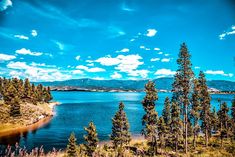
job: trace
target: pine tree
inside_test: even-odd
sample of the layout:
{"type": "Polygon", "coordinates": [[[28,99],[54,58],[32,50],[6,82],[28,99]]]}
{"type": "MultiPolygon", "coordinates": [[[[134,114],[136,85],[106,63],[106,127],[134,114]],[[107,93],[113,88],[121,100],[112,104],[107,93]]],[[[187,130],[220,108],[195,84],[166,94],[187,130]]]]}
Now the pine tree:
{"type": "Polygon", "coordinates": [[[169,133],[168,131],[169,127],[167,126],[163,117],[160,117],[158,123],[158,134],[160,142],[160,148],[162,149],[166,146],[166,142],[167,134],[169,133]]]}
{"type": "Polygon", "coordinates": [[[149,150],[148,150],[150,155],[153,156],[157,153],[157,124],[158,116],[156,111],[155,110],[155,101],[158,100],[157,91],[155,88],[155,86],[154,82],[150,81],[145,85],[145,88],[146,96],[145,96],[143,101],[142,102],[144,109],[146,113],[143,117],[142,120],[142,125],[144,125],[144,127],[142,130],[142,132],[146,139],[148,140],[149,150]]]}
{"type": "Polygon", "coordinates": [[[219,125],[218,119],[218,115],[217,115],[215,107],[214,107],[210,115],[210,130],[214,131],[215,133],[218,129],[218,123],[219,125]]]}
{"type": "Polygon", "coordinates": [[[77,157],[77,153],[76,146],[77,148],[75,134],[72,132],[68,140],[67,151],[67,156],[70,157],[77,157]]]}
{"type": "Polygon", "coordinates": [[[32,91],[30,83],[28,78],[26,78],[24,84],[24,99],[29,100],[30,100],[32,95],[32,91]]]}
{"type": "Polygon", "coordinates": [[[52,97],[50,92],[50,88],[49,87],[47,88],[44,87],[43,90],[43,98],[44,102],[48,102],[47,103],[51,100],[52,100],[52,97]]]}
{"type": "Polygon", "coordinates": [[[225,102],[224,101],[221,105],[220,110],[218,112],[218,116],[220,124],[220,131],[221,145],[222,148],[223,144],[223,139],[228,137],[228,133],[229,127],[228,129],[229,118],[228,114],[229,108],[227,107],[227,103],[225,102]]]}
{"type": "Polygon", "coordinates": [[[173,143],[175,150],[176,153],[178,151],[178,147],[180,140],[180,139],[182,136],[182,121],[180,117],[180,109],[176,102],[173,99],[171,107],[171,117],[170,128],[171,138],[171,142],[173,143]]]}
{"type": "Polygon", "coordinates": [[[37,87],[36,94],[38,103],[39,102],[43,101],[43,88],[42,84],[39,84],[37,87]]]}
{"type": "Polygon", "coordinates": [[[200,87],[199,83],[197,79],[196,80],[195,78],[194,83],[192,98],[192,108],[190,113],[191,113],[190,115],[193,122],[192,121],[193,125],[193,145],[195,149],[196,147],[196,139],[200,130],[200,127],[198,121],[199,123],[200,115],[200,108],[201,110],[200,101],[200,87]]]}
{"type": "Polygon", "coordinates": [[[116,149],[119,148],[123,149],[123,146],[129,144],[131,137],[129,131],[129,125],[127,117],[125,112],[124,111],[124,105],[122,102],[119,104],[119,108],[114,117],[112,120],[112,132],[110,138],[111,139],[113,144],[116,149]]]}
{"type": "Polygon", "coordinates": [[[99,139],[98,141],[98,137],[97,133],[96,128],[93,122],[90,122],[88,127],[86,127],[84,128],[87,133],[88,134],[84,136],[85,141],[86,141],[85,145],[86,149],[86,153],[88,156],[92,156],[92,155],[95,151],[97,147],[98,143],[99,139]]]}
{"type": "Polygon", "coordinates": [[[232,130],[232,140],[235,140],[235,96],[232,101],[231,112],[231,123],[232,125],[231,124],[232,130]]]}
{"type": "Polygon", "coordinates": [[[170,109],[171,105],[170,107],[170,101],[169,97],[166,97],[164,104],[164,108],[163,111],[162,116],[164,120],[164,123],[167,125],[171,124],[170,123],[171,118],[170,115],[170,109]]]}
{"type": "Polygon", "coordinates": [[[210,102],[211,98],[209,92],[208,93],[208,88],[206,83],[206,79],[204,73],[201,71],[200,70],[199,77],[199,82],[201,90],[201,96],[200,100],[201,106],[201,113],[200,118],[201,116],[202,123],[201,127],[205,135],[205,142],[206,148],[208,145],[209,135],[211,130],[210,129],[211,120],[210,113],[211,113],[210,109],[211,107],[210,102]]]}
{"type": "Polygon", "coordinates": [[[178,84],[180,93],[182,94],[181,99],[183,106],[183,111],[184,135],[184,141],[185,153],[187,153],[188,147],[188,108],[190,103],[189,100],[190,89],[192,82],[193,75],[194,75],[192,70],[191,67],[192,65],[190,60],[191,56],[188,51],[187,47],[185,43],[184,42],[181,46],[179,55],[177,60],[178,68],[177,72],[179,76],[178,84]]]}

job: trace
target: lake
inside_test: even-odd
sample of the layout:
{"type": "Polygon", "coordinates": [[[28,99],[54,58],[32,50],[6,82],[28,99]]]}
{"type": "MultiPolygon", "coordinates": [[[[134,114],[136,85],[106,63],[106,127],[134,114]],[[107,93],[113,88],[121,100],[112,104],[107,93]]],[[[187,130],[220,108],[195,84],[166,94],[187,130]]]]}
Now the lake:
{"type": "MultiPolygon", "coordinates": [[[[61,105],[55,106],[55,115],[50,122],[37,130],[28,132],[23,134],[18,134],[4,137],[0,138],[1,147],[6,147],[3,145],[10,144],[14,144],[17,142],[19,142],[21,146],[25,146],[29,149],[43,145],[46,151],[54,148],[58,149],[62,148],[62,149],[66,148],[67,143],[69,135],[73,131],[75,132],[78,143],[83,142],[84,128],[92,120],[96,125],[100,141],[108,140],[111,132],[111,128],[112,124],[111,119],[114,115],[117,110],[120,101],[124,102],[125,106],[125,110],[130,124],[130,130],[132,135],[136,135],[140,134],[142,128],[141,121],[144,111],[141,102],[145,94],[146,93],[132,93],[128,92],[122,93],[114,92],[116,93],[104,92],[61,92],[53,91],[52,94],[55,101],[61,102],[61,105]]],[[[223,101],[227,102],[230,107],[233,95],[213,94],[211,104],[218,109],[219,105],[217,101],[219,97],[223,101]]],[[[163,107],[165,97],[167,96],[171,97],[171,93],[158,93],[159,99],[156,103],[156,109],[159,115],[161,115],[163,107]]]]}

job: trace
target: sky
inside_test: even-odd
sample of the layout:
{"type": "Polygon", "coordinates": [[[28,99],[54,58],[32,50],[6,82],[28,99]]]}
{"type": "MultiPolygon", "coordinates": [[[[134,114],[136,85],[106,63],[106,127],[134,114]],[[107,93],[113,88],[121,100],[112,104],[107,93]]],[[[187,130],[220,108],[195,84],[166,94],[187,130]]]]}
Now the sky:
{"type": "Polygon", "coordinates": [[[57,81],[82,78],[102,79],[151,79],[174,76],[177,66],[176,62],[181,44],[185,41],[191,55],[192,67],[196,77],[200,71],[204,71],[208,80],[226,80],[235,81],[235,2],[232,0],[193,0],[124,0],[0,0],[0,77],[7,77],[28,78],[33,81],[57,81]]]}

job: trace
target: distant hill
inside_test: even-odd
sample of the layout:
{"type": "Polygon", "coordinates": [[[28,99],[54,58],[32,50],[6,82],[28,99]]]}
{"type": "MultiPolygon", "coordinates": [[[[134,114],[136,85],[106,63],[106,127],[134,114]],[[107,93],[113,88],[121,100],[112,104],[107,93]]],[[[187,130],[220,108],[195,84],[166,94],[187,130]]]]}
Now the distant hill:
{"type": "MultiPolygon", "coordinates": [[[[119,90],[142,90],[144,89],[144,85],[146,84],[148,80],[97,80],[86,78],[82,79],[73,79],[64,81],[44,82],[39,82],[35,84],[37,84],[41,83],[45,86],[62,87],[66,86],[79,88],[83,89],[87,89],[92,90],[90,89],[119,90]]],[[[213,80],[207,82],[209,88],[213,88],[222,91],[235,91],[235,82],[222,80],[213,80]]],[[[173,81],[173,78],[159,78],[154,80],[158,89],[161,90],[171,90],[173,81]]]]}

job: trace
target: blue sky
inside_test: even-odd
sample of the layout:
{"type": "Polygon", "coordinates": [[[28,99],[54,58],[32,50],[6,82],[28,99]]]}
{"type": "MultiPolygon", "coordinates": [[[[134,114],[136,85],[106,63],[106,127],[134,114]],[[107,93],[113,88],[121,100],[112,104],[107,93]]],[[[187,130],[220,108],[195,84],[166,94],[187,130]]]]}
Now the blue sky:
{"type": "Polygon", "coordinates": [[[173,76],[177,68],[176,61],[181,42],[186,42],[192,57],[193,69],[196,75],[201,70],[206,73],[207,79],[212,80],[218,79],[235,81],[235,3],[231,0],[185,0],[173,1],[165,0],[163,1],[153,0],[57,0],[0,0],[0,75],[4,77],[16,77],[23,78],[27,77],[34,81],[49,81],[82,78],[107,79],[149,79],[173,76]]]}

